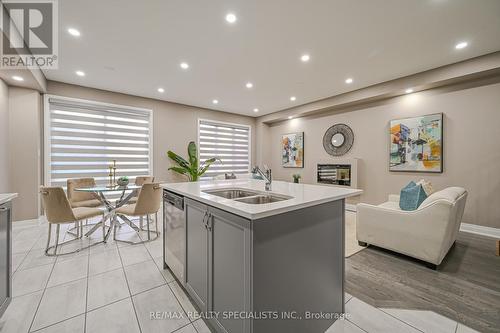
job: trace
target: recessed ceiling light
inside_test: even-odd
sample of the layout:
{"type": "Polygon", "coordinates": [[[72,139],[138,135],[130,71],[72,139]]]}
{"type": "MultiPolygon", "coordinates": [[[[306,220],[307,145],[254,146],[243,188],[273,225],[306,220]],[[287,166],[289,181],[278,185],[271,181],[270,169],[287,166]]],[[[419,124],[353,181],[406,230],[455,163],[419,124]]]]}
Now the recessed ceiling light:
{"type": "Polygon", "coordinates": [[[305,54],[301,56],[301,61],[304,62],[308,62],[310,59],[310,55],[306,54],[305,54]]]}
{"type": "Polygon", "coordinates": [[[156,90],[160,93],[164,93],[165,89],[164,91],[164,88],[161,87],[156,90]]]}
{"type": "Polygon", "coordinates": [[[237,20],[237,18],[235,14],[233,13],[228,13],[225,18],[228,23],[235,23],[237,20]]]}
{"type": "Polygon", "coordinates": [[[220,102],[216,99],[215,99],[211,102],[214,104],[218,104],[220,102]]]}
{"type": "Polygon", "coordinates": [[[292,116],[288,116],[288,119],[292,119],[294,117],[292,116]]]}
{"type": "Polygon", "coordinates": [[[84,75],[85,77],[85,72],[81,71],[82,70],[77,70],[75,73],[79,76],[83,77],[84,75]]]}
{"type": "Polygon", "coordinates": [[[413,92],[414,90],[411,88],[409,88],[405,90],[405,93],[409,94],[413,92]]]}
{"type": "Polygon", "coordinates": [[[346,84],[351,84],[353,81],[353,79],[351,78],[347,78],[345,81],[346,84]]]}
{"type": "Polygon", "coordinates": [[[80,31],[74,28],[70,28],[66,31],[69,31],[67,32],[73,36],[78,37],[81,35],[80,31]]]}
{"type": "Polygon", "coordinates": [[[16,81],[24,81],[24,78],[20,76],[12,76],[12,79],[16,81]]]}
{"type": "Polygon", "coordinates": [[[189,64],[185,62],[182,62],[180,65],[181,68],[183,69],[187,69],[189,68],[189,64]]]}
{"type": "Polygon", "coordinates": [[[253,111],[257,113],[258,111],[259,113],[259,109],[258,108],[254,108],[253,111]]]}
{"type": "Polygon", "coordinates": [[[290,99],[290,101],[296,101],[296,97],[295,96],[291,96],[290,99]]]}
{"type": "Polygon", "coordinates": [[[247,82],[246,85],[246,87],[250,89],[251,88],[253,88],[253,83],[249,82],[247,82]]]}
{"type": "Polygon", "coordinates": [[[467,47],[468,45],[468,43],[466,42],[461,42],[455,45],[456,50],[457,49],[462,49],[467,47]]]}

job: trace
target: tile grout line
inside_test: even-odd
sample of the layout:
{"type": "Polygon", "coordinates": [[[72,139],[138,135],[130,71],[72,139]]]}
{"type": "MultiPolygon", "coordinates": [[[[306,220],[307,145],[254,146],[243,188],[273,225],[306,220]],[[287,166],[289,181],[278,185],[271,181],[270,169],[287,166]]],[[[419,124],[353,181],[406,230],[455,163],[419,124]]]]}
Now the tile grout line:
{"type": "MultiPolygon", "coordinates": [[[[355,326],[364,332],[368,333],[368,331],[366,330],[347,318],[345,319],[355,326]]],[[[351,301],[354,297],[352,294],[350,294],[351,296],[347,302],[345,302],[344,306],[351,301]]]]}
{"type": "MultiPolygon", "coordinates": [[[[393,318],[401,322],[406,325],[411,327],[417,330],[417,331],[425,333],[425,331],[423,331],[420,329],[412,325],[397,317],[383,310],[382,308],[374,307],[375,308],[379,310],[393,318]]],[[[371,306],[370,304],[366,303],[367,304],[371,306]]]]}
{"type": "MultiPolygon", "coordinates": [[[[172,293],[174,297],[180,306],[182,310],[187,317],[190,323],[192,323],[193,322],[189,315],[188,316],[188,312],[184,307],[170,285],[170,283],[177,283],[177,282],[174,277],[174,280],[169,282],[162,273],[162,272],[156,263],[150,250],[145,246],[147,251],[149,255],[152,259],[155,266],[161,275],[164,280],[165,280],[166,284],[172,293]]],[[[142,237],[138,236],[142,239],[142,237]]],[[[197,331],[196,329],[195,327],[195,331],[197,331]]],[[[160,237],[159,235],[158,238],[160,237]]]]}
{"type": "Polygon", "coordinates": [[[88,306],[89,284],[90,264],[90,248],[88,248],[87,251],[88,251],[87,258],[87,266],[86,285],[86,295],[85,304],[84,323],[84,331],[82,332],[86,333],[87,327],[87,316],[88,310],[87,312],[88,306]]]}
{"type": "Polygon", "coordinates": [[[46,291],[47,287],[47,286],[52,275],[55,267],[55,263],[57,262],[57,257],[56,259],[52,265],[53,265],[51,271],[47,280],[44,288],[42,294],[38,303],[32,319],[30,325],[28,329],[28,332],[30,332],[34,322],[37,315],[42,301],[46,291]]]}
{"type": "Polygon", "coordinates": [[[142,333],[142,330],[141,325],[138,318],[137,311],[135,307],[135,306],[130,288],[130,287],[127,276],[125,272],[123,261],[120,250],[119,251],[118,244],[116,244],[118,251],[119,256],[122,267],[121,266],[127,284],[127,288],[128,288],[131,301],[136,319],[137,324],[139,328],[139,332],[142,333]]]}
{"type": "MultiPolygon", "coordinates": [[[[175,331],[177,331],[186,326],[193,323],[192,319],[189,317],[188,312],[184,307],[180,301],[176,294],[170,285],[172,283],[177,283],[177,282],[174,277],[174,280],[169,282],[162,273],[162,272],[156,263],[154,258],[153,255],[148,247],[144,245],[155,266],[161,275],[172,294],[178,303],[180,307],[189,320],[189,324],[185,325],[180,328],[175,331]]],[[[198,332],[198,330],[193,326],[196,332],[198,332]]],[[[139,233],[139,236],[142,240],[142,238],[139,233]]],[[[191,302],[189,299],[187,301],[191,302]]],[[[156,220],[155,223],[157,223],[156,220]]],[[[162,234],[161,232],[160,235],[162,234]]],[[[158,238],[160,237],[159,235],[158,238]]]]}

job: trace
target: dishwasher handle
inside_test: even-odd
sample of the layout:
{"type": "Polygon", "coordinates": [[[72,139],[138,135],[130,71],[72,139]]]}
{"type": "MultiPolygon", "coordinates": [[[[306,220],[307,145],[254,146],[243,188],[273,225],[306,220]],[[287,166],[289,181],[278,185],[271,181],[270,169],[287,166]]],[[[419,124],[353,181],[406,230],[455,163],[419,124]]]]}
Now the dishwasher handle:
{"type": "Polygon", "coordinates": [[[163,194],[164,201],[167,202],[177,208],[177,209],[184,210],[184,197],[178,195],[171,192],[165,190],[163,194]]]}

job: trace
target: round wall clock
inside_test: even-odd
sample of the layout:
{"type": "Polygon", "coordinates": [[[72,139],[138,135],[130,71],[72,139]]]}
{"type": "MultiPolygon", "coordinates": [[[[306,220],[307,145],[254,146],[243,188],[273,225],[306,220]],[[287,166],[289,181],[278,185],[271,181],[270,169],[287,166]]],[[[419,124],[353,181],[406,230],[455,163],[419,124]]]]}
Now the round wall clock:
{"type": "Polygon", "coordinates": [[[323,144],[325,151],[329,154],[333,156],[341,156],[347,153],[351,148],[353,144],[354,140],[354,135],[352,129],[348,126],[344,124],[335,124],[327,130],[323,138],[323,144]]]}

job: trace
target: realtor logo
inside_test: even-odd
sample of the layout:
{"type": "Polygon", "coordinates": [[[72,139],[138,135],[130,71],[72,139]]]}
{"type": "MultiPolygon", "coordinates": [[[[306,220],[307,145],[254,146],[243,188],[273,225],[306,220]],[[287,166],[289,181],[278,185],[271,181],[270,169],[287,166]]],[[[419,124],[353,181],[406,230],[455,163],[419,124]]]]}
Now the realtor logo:
{"type": "Polygon", "coordinates": [[[57,21],[57,0],[24,1],[10,0],[5,0],[3,4],[1,16],[1,27],[3,32],[1,50],[1,55],[0,68],[30,68],[57,69],[57,63],[58,30],[57,21]]]}

